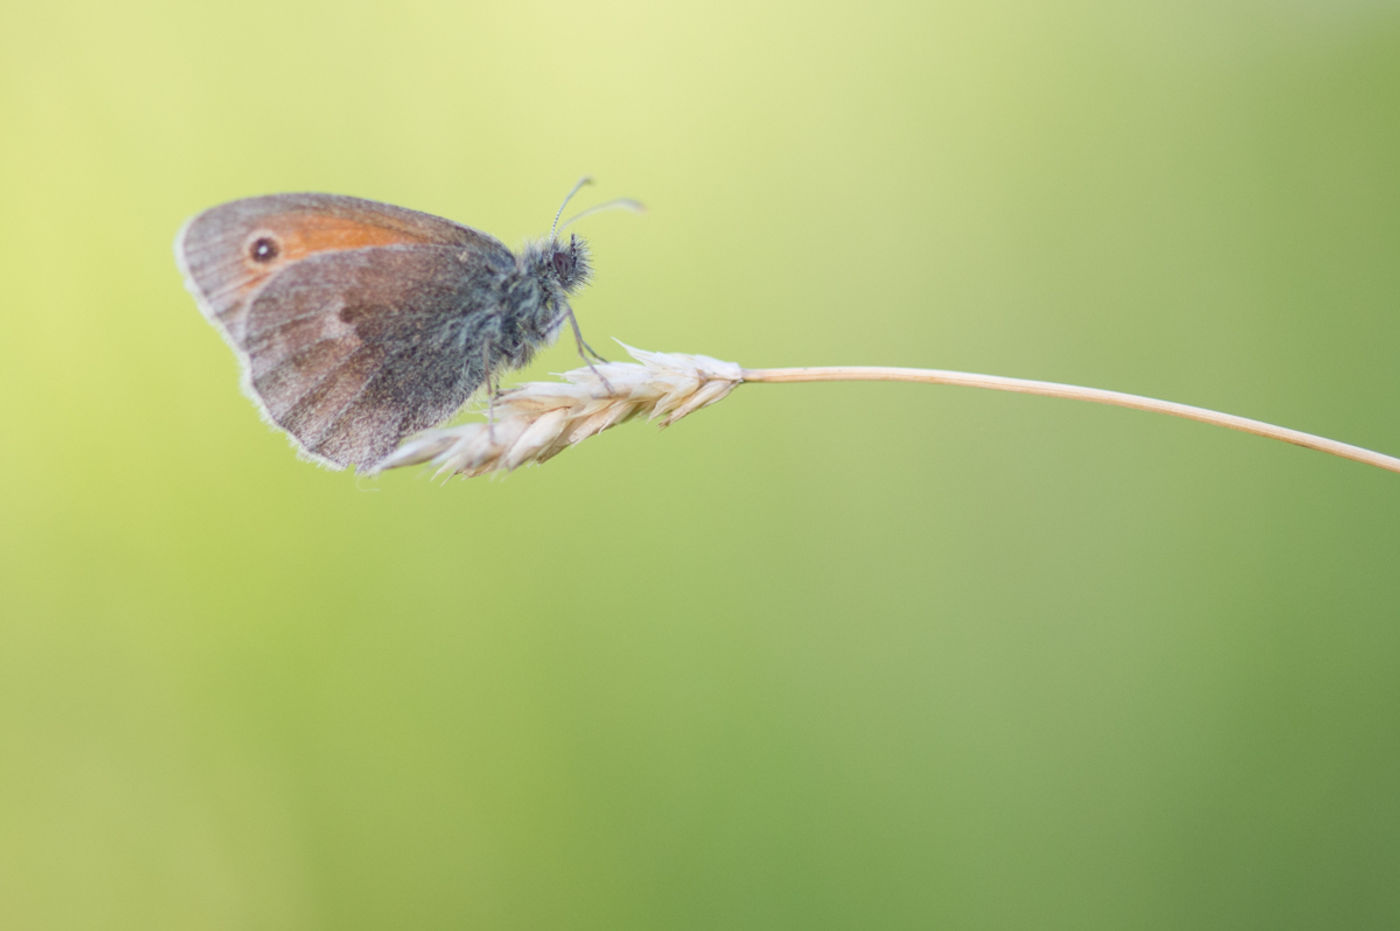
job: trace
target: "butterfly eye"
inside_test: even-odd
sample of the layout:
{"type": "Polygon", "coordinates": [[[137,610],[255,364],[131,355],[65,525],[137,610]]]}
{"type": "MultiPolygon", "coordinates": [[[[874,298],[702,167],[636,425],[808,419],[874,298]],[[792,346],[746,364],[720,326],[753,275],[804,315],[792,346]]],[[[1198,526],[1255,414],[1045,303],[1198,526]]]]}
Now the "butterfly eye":
{"type": "Polygon", "coordinates": [[[277,241],[271,237],[263,236],[253,241],[249,248],[249,255],[255,262],[267,262],[276,258],[280,251],[277,241]]]}
{"type": "Polygon", "coordinates": [[[552,262],[557,275],[562,279],[567,277],[571,273],[572,257],[566,253],[561,251],[556,251],[553,256],[552,262]]]}

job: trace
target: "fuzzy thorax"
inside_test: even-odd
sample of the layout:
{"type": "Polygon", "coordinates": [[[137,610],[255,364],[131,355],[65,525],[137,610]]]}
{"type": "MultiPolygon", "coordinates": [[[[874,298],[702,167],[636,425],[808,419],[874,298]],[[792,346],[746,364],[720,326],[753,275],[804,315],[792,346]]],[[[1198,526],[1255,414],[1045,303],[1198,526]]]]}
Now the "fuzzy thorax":
{"type": "Polygon", "coordinates": [[[568,301],[569,295],[587,283],[591,270],[586,243],[574,235],[565,242],[554,236],[527,244],[517,256],[515,268],[497,280],[494,304],[498,312],[482,322],[489,330],[478,334],[488,347],[485,371],[492,372],[526,365],[538,349],[553,342],[562,324],[573,316],[568,301]]]}

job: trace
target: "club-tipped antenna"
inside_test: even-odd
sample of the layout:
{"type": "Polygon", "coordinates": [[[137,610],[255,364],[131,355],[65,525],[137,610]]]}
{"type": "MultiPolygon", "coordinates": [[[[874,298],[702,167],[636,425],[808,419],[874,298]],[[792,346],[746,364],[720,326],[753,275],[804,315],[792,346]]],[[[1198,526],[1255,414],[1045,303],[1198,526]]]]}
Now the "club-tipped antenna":
{"type": "Polygon", "coordinates": [[[579,190],[586,185],[593,183],[593,178],[590,176],[582,176],[575,184],[568,193],[561,204],[556,214],[551,230],[552,235],[557,232],[558,228],[559,219],[568,203],[579,190]]]}
{"type": "Polygon", "coordinates": [[[613,209],[627,209],[636,212],[645,212],[645,206],[636,200],[625,198],[618,198],[588,208],[574,215],[557,228],[561,231],[576,221],[586,216],[606,210],[613,209]]]}

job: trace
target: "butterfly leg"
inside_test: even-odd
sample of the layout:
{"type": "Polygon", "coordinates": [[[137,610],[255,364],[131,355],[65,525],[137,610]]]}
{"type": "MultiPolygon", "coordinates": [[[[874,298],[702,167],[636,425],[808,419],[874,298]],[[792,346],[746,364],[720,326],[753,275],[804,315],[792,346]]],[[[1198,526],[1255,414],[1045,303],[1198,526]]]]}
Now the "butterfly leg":
{"type": "Polygon", "coordinates": [[[583,338],[575,316],[571,308],[566,308],[566,313],[576,339],[579,353],[595,376],[597,376],[609,393],[613,392],[613,388],[604,375],[598,370],[593,361],[589,359],[589,354],[598,361],[606,363],[608,361],[589,346],[583,338]]]}
{"type": "Polygon", "coordinates": [[[490,342],[486,340],[483,344],[483,365],[484,377],[488,398],[488,432],[491,442],[495,443],[494,428],[495,424],[494,411],[496,396],[499,391],[499,375],[493,372],[490,366],[490,342]]]}

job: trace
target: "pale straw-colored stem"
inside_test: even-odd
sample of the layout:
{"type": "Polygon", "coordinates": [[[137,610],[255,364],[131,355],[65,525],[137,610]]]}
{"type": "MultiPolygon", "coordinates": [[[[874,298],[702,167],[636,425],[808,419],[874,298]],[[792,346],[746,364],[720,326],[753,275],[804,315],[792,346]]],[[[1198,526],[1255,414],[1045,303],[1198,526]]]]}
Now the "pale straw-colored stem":
{"type": "Polygon", "coordinates": [[[1400,459],[1350,444],[1248,418],[1184,404],[1115,391],[1050,382],[945,370],[869,366],[833,366],[743,370],[743,381],[753,383],[836,381],[905,381],[978,388],[1069,399],[1129,408],[1179,417],[1286,442],[1400,473],[1400,459]]]}
{"type": "Polygon", "coordinates": [[[727,396],[738,384],[827,381],[908,381],[989,389],[1086,401],[1180,417],[1287,442],[1399,473],[1400,459],[1349,444],[1247,418],[1184,404],[1096,388],[945,370],[884,367],[835,367],[744,369],[734,363],[698,355],[647,352],[624,346],[639,363],[601,363],[564,373],[562,382],[532,382],[501,392],[491,402],[491,420],[432,430],[409,439],[372,470],[377,471],[425,462],[437,464],[440,473],[470,476],[515,469],[522,465],[542,462],[591,436],[638,416],[666,426],[727,396]]]}

